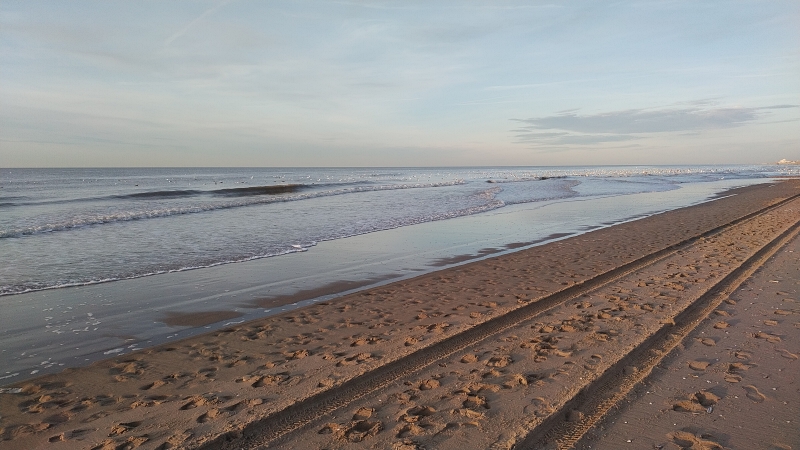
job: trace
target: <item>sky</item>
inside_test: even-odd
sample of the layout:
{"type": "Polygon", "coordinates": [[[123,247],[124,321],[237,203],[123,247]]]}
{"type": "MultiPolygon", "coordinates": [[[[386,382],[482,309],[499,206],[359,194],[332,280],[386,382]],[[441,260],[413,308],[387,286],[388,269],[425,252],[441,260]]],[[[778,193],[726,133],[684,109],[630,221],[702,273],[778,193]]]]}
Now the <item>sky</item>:
{"type": "Polygon", "coordinates": [[[511,1],[160,1],[4,1],[0,2],[0,167],[255,166],[438,166],[640,164],[753,164],[800,158],[800,4],[797,0],[565,2],[511,1]]]}

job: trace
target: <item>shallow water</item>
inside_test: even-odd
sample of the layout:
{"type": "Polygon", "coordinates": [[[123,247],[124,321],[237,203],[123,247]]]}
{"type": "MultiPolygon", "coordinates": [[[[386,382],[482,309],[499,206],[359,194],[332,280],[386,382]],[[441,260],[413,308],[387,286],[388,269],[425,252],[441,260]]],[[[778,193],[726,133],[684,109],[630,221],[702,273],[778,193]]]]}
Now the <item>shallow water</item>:
{"type": "Polygon", "coordinates": [[[5,169],[0,180],[0,295],[125,279],[287,254],[308,249],[320,242],[416,224],[478,214],[524,203],[672,190],[686,183],[765,177],[784,169],[768,166],[690,167],[612,167],[419,169],[5,169]]]}

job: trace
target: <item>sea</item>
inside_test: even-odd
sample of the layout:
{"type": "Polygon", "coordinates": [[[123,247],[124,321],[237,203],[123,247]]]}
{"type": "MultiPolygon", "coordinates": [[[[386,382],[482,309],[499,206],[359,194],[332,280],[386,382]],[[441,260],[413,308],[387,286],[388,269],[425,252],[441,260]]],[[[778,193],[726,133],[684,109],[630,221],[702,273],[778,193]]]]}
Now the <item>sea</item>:
{"type": "Polygon", "coordinates": [[[775,177],[800,175],[800,166],[756,165],[712,166],[439,167],[435,168],[148,168],[0,169],[0,384],[5,384],[230,325],[304,306],[334,296],[503,253],[517,251],[603,227],[714,199],[730,188],[774,181],[775,177]],[[187,324],[174,318],[201,312],[223,313],[224,321],[187,324]]]}

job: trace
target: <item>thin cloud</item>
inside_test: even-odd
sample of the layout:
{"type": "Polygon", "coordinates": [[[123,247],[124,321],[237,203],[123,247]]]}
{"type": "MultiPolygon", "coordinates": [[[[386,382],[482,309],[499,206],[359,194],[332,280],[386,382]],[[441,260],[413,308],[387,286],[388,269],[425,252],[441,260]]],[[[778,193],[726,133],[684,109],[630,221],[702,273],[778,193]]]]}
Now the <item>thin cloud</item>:
{"type": "Polygon", "coordinates": [[[587,145],[611,142],[621,142],[642,139],[640,136],[628,135],[583,134],[557,133],[523,133],[515,136],[518,143],[525,143],[527,142],[540,144],[561,145],[587,145]]]}
{"type": "Polygon", "coordinates": [[[188,32],[193,26],[221,8],[222,7],[233,1],[234,0],[225,0],[208,9],[196,18],[190,22],[178,31],[165,40],[163,46],[168,47],[174,41],[188,32]]]}
{"type": "Polygon", "coordinates": [[[598,79],[590,78],[586,78],[584,79],[564,80],[548,82],[510,85],[495,85],[482,88],[485,90],[512,90],[534,88],[544,87],[574,83],[582,83],[596,81],[598,79]]]}
{"type": "Polygon", "coordinates": [[[655,133],[697,133],[708,130],[732,128],[755,122],[769,114],[768,110],[791,108],[795,108],[799,105],[778,105],[762,107],[707,107],[711,102],[706,101],[695,103],[691,107],[660,109],[632,109],[589,115],[581,115],[574,111],[566,111],[550,116],[522,119],[511,119],[526,125],[511,131],[518,133],[515,137],[519,143],[537,143],[555,145],[581,145],[641,139],[655,133]]]}

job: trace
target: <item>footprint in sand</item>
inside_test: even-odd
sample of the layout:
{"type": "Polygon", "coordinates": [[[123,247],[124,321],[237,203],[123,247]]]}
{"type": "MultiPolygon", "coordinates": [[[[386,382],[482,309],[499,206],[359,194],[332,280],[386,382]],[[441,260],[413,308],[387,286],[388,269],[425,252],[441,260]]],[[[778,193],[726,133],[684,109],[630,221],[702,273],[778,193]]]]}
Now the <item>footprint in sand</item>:
{"type": "Polygon", "coordinates": [[[374,408],[368,408],[362,407],[357,410],[353,416],[352,420],[355,421],[359,421],[368,419],[372,416],[374,412],[374,408]]]}
{"type": "Polygon", "coordinates": [[[766,398],[755,386],[751,385],[742,386],[747,392],[746,396],[755,402],[759,403],[763,402],[766,398]]]}
{"type": "Polygon", "coordinates": [[[730,373],[734,373],[744,371],[749,369],[750,365],[738,362],[734,362],[729,364],[728,372],[730,373]]]}
{"type": "Polygon", "coordinates": [[[466,354],[468,355],[463,356],[460,361],[462,363],[473,363],[477,361],[478,359],[476,355],[472,354],[466,354]]]}
{"type": "Polygon", "coordinates": [[[588,370],[592,370],[592,371],[596,370],[600,362],[600,357],[596,358],[594,357],[599,355],[594,355],[588,359],[584,362],[584,368],[588,370]]]}
{"type": "Polygon", "coordinates": [[[703,390],[695,393],[694,395],[694,399],[703,406],[708,407],[715,405],[721,398],[712,392],[703,390]]]}
{"type": "Polygon", "coordinates": [[[755,338],[764,339],[768,341],[769,342],[774,343],[781,342],[781,338],[778,336],[767,333],[762,332],[758,332],[753,335],[755,338]]]}
{"type": "Polygon", "coordinates": [[[372,353],[367,352],[364,352],[356,354],[349,358],[346,359],[350,361],[354,361],[357,363],[362,363],[367,361],[373,358],[373,357],[372,353]]]}
{"type": "Polygon", "coordinates": [[[507,380],[502,384],[503,388],[509,389],[513,389],[514,387],[521,386],[526,386],[528,383],[526,378],[522,374],[513,374],[507,377],[507,380]]]}
{"type": "Polygon", "coordinates": [[[129,406],[130,409],[134,409],[140,407],[151,407],[165,402],[170,400],[170,397],[166,395],[156,395],[152,396],[149,396],[142,400],[137,400],[132,402],[129,406]]]}
{"type": "Polygon", "coordinates": [[[689,368],[693,370],[700,371],[704,371],[710,364],[709,362],[703,361],[690,361],[688,364],[689,368]]]}
{"type": "Polygon", "coordinates": [[[124,450],[136,448],[149,441],[149,437],[145,436],[132,436],[122,441],[105,440],[96,446],[91,448],[91,450],[115,450],[124,449],[124,450]]]}
{"type": "Polygon", "coordinates": [[[265,400],[258,398],[254,398],[249,400],[244,400],[235,403],[229,406],[222,408],[223,411],[235,414],[249,407],[257,406],[263,404],[265,400]]]}
{"type": "Polygon", "coordinates": [[[384,428],[384,424],[379,421],[372,422],[364,420],[357,422],[351,427],[344,431],[344,438],[348,441],[357,443],[362,441],[367,438],[374,436],[384,428]]]}
{"type": "Polygon", "coordinates": [[[215,375],[218,370],[218,368],[216,367],[205,367],[207,368],[200,369],[198,372],[198,376],[202,376],[208,379],[214,380],[213,379],[215,375]]]}
{"type": "Polygon", "coordinates": [[[502,368],[507,366],[513,362],[513,360],[510,356],[504,355],[502,356],[494,356],[490,358],[486,365],[492,367],[502,368]]]}
{"type": "Polygon", "coordinates": [[[144,374],[147,366],[144,362],[134,359],[131,360],[129,359],[113,365],[111,371],[112,375],[140,375],[144,374]]]}
{"type": "Polygon", "coordinates": [[[113,413],[106,411],[101,411],[96,413],[95,413],[86,418],[81,421],[83,423],[89,423],[107,416],[113,413]]]}
{"type": "Polygon", "coordinates": [[[669,438],[682,449],[701,450],[715,450],[717,449],[722,450],[724,447],[718,443],[710,440],[711,436],[709,435],[702,435],[699,437],[691,433],[684,431],[678,431],[667,434],[669,438]]]}
{"type": "Polygon", "coordinates": [[[710,338],[704,338],[699,341],[704,345],[709,346],[714,346],[716,345],[716,341],[714,339],[710,338]]]}
{"type": "Polygon", "coordinates": [[[744,360],[748,360],[750,359],[752,355],[749,353],[741,351],[738,351],[734,353],[734,355],[737,359],[744,360]]]}
{"type": "Polygon", "coordinates": [[[223,408],[224,411],[232,413],[235,413],[247,407],[249,402],[245,401],[241,401],[233,404],[229,406],[223,408]]]}
{"type": "Polygon", "coordinates": [[[474,409],[481,408],[486,409],[490,409],[487,401],[485,397],[481,396],[475,396],[471,395],[466,398],[463,402],[463,408],[474,409]]]}
{"type": "Polygon", "coordinates": [[[793,353],[792,353],[786,349],[776,349],[776,351],[778,351],[782,357],[793,360],[797,360],[799,356],[793,353]]]}
{"type": "Polygon", "coordinates": [[[548,401],[541,397],[537,397],[532,399],[531,404],[525,407],[524,411],[526,414],[531,412],[537,417],[547,417],[556,410],[548,401]]]}
{"type": "Polygon", "coordinates": [[[142,421],[136,421],[134,422],[120,423],[111,428],[109,436],[113,436],[122,434],[127,432],[141,425],[142,421]]]}
{"type": "Polygon", "coordinates": [[[215,408],[212,408],[212,409],[203,414],[197,418],[197,422],[200,423],[204,423],[214,419],[215,418],[219,415],[219,410],[215,408]]]}
{"type": "Polygon", "coordinates": [[[284,353],[284,356],[286,356],[288,360],[295,360],[302,359],[310,355],[309,351],[305,349],[301,349],[293,352],[288,352],[284,353]]]}
{"type": "Polygon", "coordinates": [[[227,364],[227,368],[231,368],[246,364],[247,362],[250,358],[246,356],[245,357],[233,360],[233,361],[227,364]]]}
{"type": "Polygon", "coordinates": [[[181,448],[183,443],[187,440],[193,436],[189,431],[183,433],[174,435],[167,439],[159,448],[169,449],[172,448],[181,448]]]}
{"type": "Polygon", "coordinates": [[[430,406],[418,405],[408,409],[406,413],[400,417],[400,420],[407,422],[417,422],[419,418],[426,417],[434,415],[437,411],[434,407],[430,406]]]}
{"type": "Polygon", "coordinates": [[[423,381],[419,386],[420,391],[421,390],[431,390],[439,387],[440,386],[440,382],[438,380],[434,379],[430,379],[423,381]]]}
{"type": "Polygon", "coordinates": [[[166,384],[165,382],[160,380],[157,380],[153,382],[141,387],[140,389],[143,390],[151,390],[157,388],[166,384]]]}
{"type": "Polygon", "coordinates": [[[431,333],[441,333],[445,331],[446,331],[446,329],[450,327],[450,323],[437,323],[431,325],[427,327],[427,331],[431,333]]]}
{"type": "Polygon", "coordinates": [[[2,440],[12,440],[49,429],[51,425],[46,423],[29,423],[31,424],[26,424],[11,426],[2,431],[2,440]]]}
{"type": "Polygon", "coordinates": [[[180,410],[186,410],[195,408],[204,405],[209,401],[205,398],[200,396],[195,397],[191,397],[187,398],[188,402],[181,406],[180,410]]]}
{"type": "Polygon", "coordinates": [[[67,432],[61,433],[57,435],[53,436],[48,439],[48,442],[52,443],[75,439],[80,437],[94,430],[88,429],[76,429],[67,432]]]}
{"type": "Polygon", "coordinates": [[[287,372],[277,374],[273,375],[266,375],[261,377],[250,386],[256,388],[278,384],[282,384],[290,379],[287,372]]]}
{"type": "Polygon", "coordinates": [[[700,413],[706,412],[706,408],[697,402],[692,400],[682,400],[676,402],[672,405],[672,409],[679,412],[700,413]]]}
{"type": "Polygon", "coordinates": [[[733,374],[729,374],[724,377],[724,381],[731,383],[737,383],[741,381],[742,377],[738,375],[733,374]]]}

